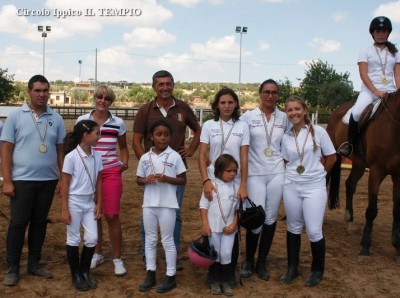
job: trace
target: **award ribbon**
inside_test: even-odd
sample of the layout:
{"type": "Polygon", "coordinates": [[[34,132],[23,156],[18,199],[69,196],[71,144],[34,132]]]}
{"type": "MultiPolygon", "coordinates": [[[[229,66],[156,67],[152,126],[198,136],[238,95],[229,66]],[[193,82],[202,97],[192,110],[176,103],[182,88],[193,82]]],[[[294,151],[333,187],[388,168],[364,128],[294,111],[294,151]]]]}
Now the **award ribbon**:
{"type": "Polygon", "coordinates": [[[263,122],[264,127],[266,135],[267,144],[267,148],[265,149],[264,153],[267,157],[271,157],[273,154],[273,152],[271,148],[272,136],[276,118],[274,114],[272,112],[271,114],[274,118],[273,125],[272,123],[272,127],[269,132],[268,130],[267,121],[265,114],[261,110],[261,115],[263,122]]]}
{"type": "MultiPolygon", "coordinates": [[[[226,217],[225,216],[223,211],[222,208],[220,200],[220,195],[219,193],[217,184],[215,183],[216,192],[218,204],[221,216],[222,219],[225,225],[222,232],[225,234],[227,234],[226,229],[227,222],[227,218],[228,218],[232,211],[234,202],[232,200],[231,205],[229,211],[226,217]]],[[[236,190],[233,184],[232,185],[234,193],[233,191],[233,193],[236,194],[236,190]]]]}
{"type": "Polygon", "coordinates": [[[95,190],[95,186],[97,178],[96,167],[96,159],[92,154],[94,161],[94,180],[92,180],[92,178],[88,168],[81,154],[78,149],[77,147],[76,150],[84,166],[85,170],[88,175],[92,186],[93,192],[94,194],[95,190]]]}
{"type": "Polygon", "coordinates": [[[235,124],[235,122],[233,122],[233,124],[228,133],[225,139],[224,133],[222,120],[220,118],[220,127],[222,135],[221,150],[221,154],[222,154],[225,148],[229,138],[231,134],[235,124]]]}
{"type": "Polygon", "coordinates": [[[375,47],[376,52],[380,62],[380,65],[383,75],[381,79],[381,83],[386,84],[388,83],[385,73],[387,63],[388,51],[388,50],[385,46],[385,59],[383,64],[382,59],[380,55],[377,47],[375,47]]]}
{"type": "Polygon", "coordinates": [[[304,173],[305,169],[303,165],[302,164],[304,156],[304,153],[305,145],[307,142],[308,137],[310,132],[310,128],[308,126],[307,129],[307,134],[305,140],[303,144],[302,150],[300,153],[297,137],[298,137],[295,132],[294,128],[292,128],[292,130],[295,140],[296,149],[300,160],[300,164],[296,169],[296,171],[300,174],[304,173]]]}
{"type": "MultiPolygon", "coordinates": [[[[153,149],[154,147],[150,149],[149,158],[153,172],[153,174],[156,174],[155,169],[154,163],[153,163],[151,155],[156,153],[153,153],[153,149]]],[[[164,164],[163,173],[162,171],[162,176],[164,175],[166,168],[166,164],[169,157],[169,153],[167,153],[163,164],[164,164]]]]}
{"type": "Polygon", "coordinates": [[[38,149],[40,153],[46,153],[48,149],[44,143],[45,136],[46,136],[48,121],[47,112],[46,115],[46,122],[43,129],[43,137],[42,134],[40,131],[38,123],[34,114],[34,110],[30,109],[31,115],[37,131],[39,135],[41,142],[40,146],[39,144],[39,149],[38,149]]]}

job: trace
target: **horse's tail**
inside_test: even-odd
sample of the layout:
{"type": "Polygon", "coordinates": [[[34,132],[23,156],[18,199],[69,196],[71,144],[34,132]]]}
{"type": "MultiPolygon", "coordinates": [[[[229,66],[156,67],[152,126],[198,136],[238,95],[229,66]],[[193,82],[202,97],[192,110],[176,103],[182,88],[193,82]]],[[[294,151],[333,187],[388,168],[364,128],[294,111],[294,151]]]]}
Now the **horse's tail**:
{"type": "Polygon", "coordinates": [[[329,209],[335,209],[340,206],[339,193],[340,186],[341,170],[341,165],[342,161],[340,156],[339,155],[331,171],[328,180],[328,184],[330,181],[329,194],[329,209]]]}

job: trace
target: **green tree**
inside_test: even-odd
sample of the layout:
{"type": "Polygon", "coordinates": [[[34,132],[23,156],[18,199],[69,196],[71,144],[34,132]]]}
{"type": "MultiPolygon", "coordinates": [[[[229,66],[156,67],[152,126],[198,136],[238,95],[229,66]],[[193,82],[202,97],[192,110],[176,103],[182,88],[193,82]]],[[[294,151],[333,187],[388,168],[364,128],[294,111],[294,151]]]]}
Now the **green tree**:
{"type": "Polygon", "coordinates": [[[4,70],[0,68],[0,102],[6,102],[12,100],[13,100],[13,95],[15,94],[15,90],[13,85],[12,82],[14,79],[14,75],[7,74],[8,70],[9,69],[4,69],[4,70]]]}
{"type": "Polygon", "coordinates": [[[325,108],[329,111],[331,111],[343,102],[351,100],[353,95],[353,88],[348,84],[343,82],[337,81],[331,82],[326,82],[321,85],[318,100],[319,105],[325,108]]]}
{"type": "Polygon", "coordinates": [[[29,96],[27,86],[28,85],[21,82],[15,82],[14,87],[15,91],[13,104],[14,103],[15,103],[29,100],[29,96]]]}
{"type": "Polygon", "coordinates": [[[277,81],[279,88],[279,92],[278,103],[279,105],[283,105],[286,101],[293,93],[293,87],[291,82],[286,76],[284,81],[279,80],[278,83],[277,81]]]}
{"type": "Polygon", "coordinates": [[[318,106],[319,102],[321,88],[324,83],[340,82],[349,86],[353,91],[353,86],[351,81],[349,81],[350,72],[345,72],[344,74],[336,72],[331,65],[328,64],[328,62],[322,62],[319,58],[317,61],[313,61],[307,64],[308,68],[305,72],[305,77],[300,84],[300,93],[303,98],[312,106],[318,106]]]}

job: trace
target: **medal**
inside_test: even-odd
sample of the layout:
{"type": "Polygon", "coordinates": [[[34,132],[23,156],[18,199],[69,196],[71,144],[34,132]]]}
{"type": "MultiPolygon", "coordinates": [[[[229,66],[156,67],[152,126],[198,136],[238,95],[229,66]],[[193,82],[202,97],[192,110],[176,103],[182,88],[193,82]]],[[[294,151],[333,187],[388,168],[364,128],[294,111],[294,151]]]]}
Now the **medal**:
{"type": "Polygon", "coordinates": [[[274,118],[270,131],[268,131],[268,126],[266,117],[264,113],[262,112],[261,116],[262,116],[263,123],[266,135],[267,145],[269,147],[264,150],[265,157],[271,157],[273,156],[273,152],[271,148],[273,130],[275,125],[275,122],[276,118],[274,114],[272,114],[274,118]]]}
{"type": "Polygon", "coordinates": [[[382,72],[382,76],[380,80],[381,83],[385,85],[388,84],[388,80],[385,74],[386,70],[387,62],[388,53],[388,49],[386,47],[381,51],[385,50],[385,55],[384,62],[383,62],[380,54],[377,47],[375,47],[376,53],[379,59],[380,63],[381,70],[382,72]]]}
{"type": "Polygon", "coordinates": [[[299,165],[296,169],[297,173],[300,174],[304,173],[305,169],[303,165],[299,165]]]}
{"type": "Polygon", "coordinates": [[[48,121],[47,112],[46,113],[46,123],[44,123],[43,128],[43,135],[40,130],[38,122],[35,117],[33,110],[30,110],[31,112],[32,119],[35,125],[37,131],[39,135],[41,142],[41,143],[38,148],[38,151],[43,154],[47,153],[48,149],[44,142],[46,135],[48,121]]]}
{"type": "Polygon", "coordinates": [[[299,159],[300,164],[301,165],[297,166],[296,171],[298,174],[302,174],[305,172],[305,168],[302,164],[304,157],[304,151],[310,131],[310,127],[307,127],[307,132],[303,145],[302,150],[301,152],[299,147],[298,140],[298,139],[295,131],[293,127],[292,131],[295,139],[296,148],[299,159]]]}
{"type": "Polygon", "coordinates": [[[47,153],[47,147],[42,143],[41,145],[40,143],[39,149],[38,149],[40,153],[47,153]]]}
{"type": "Polygon", "coordinates": [[[269,148],[267,149],[265,149],[264,153],[267,157],[271,157],[273,155],[273,151],[269,148]]]}

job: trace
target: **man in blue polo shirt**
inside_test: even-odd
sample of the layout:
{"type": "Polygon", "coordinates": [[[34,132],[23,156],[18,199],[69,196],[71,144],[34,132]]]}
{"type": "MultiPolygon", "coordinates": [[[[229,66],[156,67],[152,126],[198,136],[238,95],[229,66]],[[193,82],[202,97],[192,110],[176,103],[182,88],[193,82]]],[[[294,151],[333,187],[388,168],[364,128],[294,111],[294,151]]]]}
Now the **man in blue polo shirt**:
{"type": "Polygon", "coordinates": [[[62,117],[47,106],[49,95],[49,83],[43,75],[35,75],[28,81],[28,93],[31,99],[17,110],[10,113],[5,122],[1,136],[2,146],[2,171],[4,180],[3,193],[10,198],[10,221],[6,239],[7,259],[8,269],[4,281],[5,286],[13,286],[18,283],[20,262],[25,236],[25,232],[28,225],[28,261],[27,272],[43,278],[52,278],[52,274],[39,264],[46,233],[47,218],[59,177],[59,169],[62,169],[63,157],[63,149],[62,145],[65,134],[65,129],[62,117]]]}

